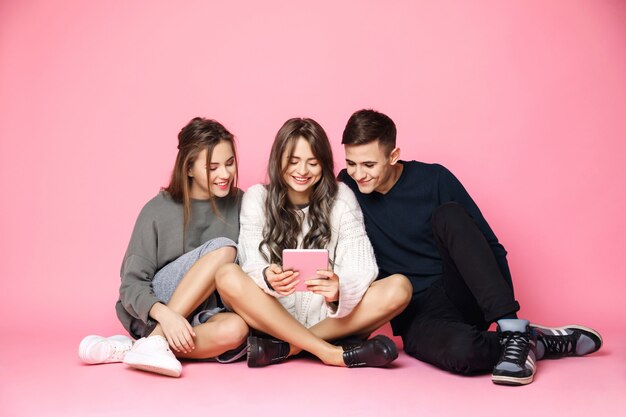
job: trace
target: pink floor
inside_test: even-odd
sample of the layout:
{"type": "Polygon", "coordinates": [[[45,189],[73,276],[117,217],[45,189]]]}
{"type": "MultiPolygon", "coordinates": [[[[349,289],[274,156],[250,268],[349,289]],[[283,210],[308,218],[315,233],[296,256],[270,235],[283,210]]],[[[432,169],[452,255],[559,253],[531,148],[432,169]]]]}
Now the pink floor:
{"type": "Polygon", "coordinates": [[[605,340],[602,350],[588,357],[541,362],[533,384],[523,387],[505,387],[492,385],[489,376],[464,377],[448,374],[402,354],[390,369],[345,369],[326,367],[309,358],[295,359],[280,365],[257,369],[248,369],[244,362],[227,365],[208,363],[184,363],[183,376],[178,380],[128,369],[122,364],[87,366],[79,362],[75,352],[82,335],[43,336],[34,339],[28,335],[4,334],[0,350],[0,416],[198,416],[261,416],[270,415],[317,416],[330,414],[340,416],[548,416],[623,416],[626,412],[626,333],[623,328],[601,329],[605,340]],[[25,346],[20,340],[37,340],[25,346]]]}

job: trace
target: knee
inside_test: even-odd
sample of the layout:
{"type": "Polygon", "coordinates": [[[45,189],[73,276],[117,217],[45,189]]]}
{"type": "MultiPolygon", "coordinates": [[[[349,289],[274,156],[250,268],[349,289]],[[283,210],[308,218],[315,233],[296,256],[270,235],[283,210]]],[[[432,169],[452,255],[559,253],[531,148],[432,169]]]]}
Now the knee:
{"type": "Polygon", "coordinates": [[[229,349],[233,349],[243,344],[246,340],[249,333],[249,329],[246,323],[238,316],[232,315],[234,316],[217,323],[215,330],[215,338],[221,346],[228,350],[229,349]]]}
{"type": "Polygon", "coordinates": [[[243,272],[238,265],[232,263],[228,263],[219,267],[216,272],[216,285],[219,292],[222,296],[235,297],[243,293],[242,283],[240,277],[243,272]]]}
{"type": "Polygon", "coordinates": [[[436,208],[433,212],[431,218],[431,223],[434,231],[439,232],[455,227],[471,218],[464,207],[460,204],[456,202],[447,202],[436,208]]]}
{"type": "Polygon", "coordinates": [[[219,264],[233,263],[236,259],[237,251],[235,247],[229,246],[225,246],[211,252],[219,264]]]}
{"type": "Polygon", "coordinates": [[[407,307],[412,297],[413,288],[408,278],[400,274],[394,274],[384,279],[389,281],[389,287],[385,294],[386,298],[384,304],[389,310],[397,315],[407,307]]]}
{"type": "Polygon", "coordinates": [[[439,354],[441,359],[440,362],[446,370],[454,373],[463,374],[473,374],[480,371],[484,371],[484,369],[477,369],[477,363],[482,363],[481,359],[482,353],[472,341],[465,337],[453,337],[447,341],[446,345],[441,347],[439,354]]]}

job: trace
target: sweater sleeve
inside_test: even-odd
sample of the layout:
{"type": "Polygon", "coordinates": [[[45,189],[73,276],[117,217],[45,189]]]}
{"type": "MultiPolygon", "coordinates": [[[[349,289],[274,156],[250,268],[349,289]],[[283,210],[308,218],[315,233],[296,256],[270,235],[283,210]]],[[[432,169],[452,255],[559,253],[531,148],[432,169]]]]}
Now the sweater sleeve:
{"type": "Polygon", "coordinates": [[[513,285],[510,271],[506,257],[507,253],[504,247],[498,240],[498,239],[476,204],[459,180],[448,170],[441,165],[441,174],[439,184],[440,202],[455,201],[462,205],[474,220],[486,238],[495,256],[502,274],[512,287],[513,285]]]}
{"type": "Polygon", "coordinates": [[[275,297],[279,297],[280,295],[268,287],[263,275],[263,271],[269,264],[262,255],[258,248],[262,240],[262,232],[265,221],[264,206],[264,201],[266,193],[263,185],[259,184],[249,188],[244,195],[241,207],[240,224],[240,230],[238,248],[240,263],[242,270],[252,278],[255,283],[267,293],[275,297]]]}
{"type": "Polygon", "coordinates": [[[337,244],[334,252],[333,265],[334,272],[339,278],[339,299],[337,305],[329,304],[329,317],[336,318],[347,316],[356,307],[371,284],[378,275],[378,271],[372,246],[367,236],[362,213],[353,192],[344,184],[340,182],[338,196],[332,213],[333,225],[333,232],[337,234],[337,244]]]}
{"type": "Polygon", "coordinates": [[[120,300],[125,310],[134,317],[144,322],[148,321],[150,310],[154,304],[160,301],[154,294],[152,288],[152,280],[156,272],[157,266],[156,256],[157,252],[157,234],[155,221],[148,216],[144,207],[137,220],[121,268],[120,300]]]}

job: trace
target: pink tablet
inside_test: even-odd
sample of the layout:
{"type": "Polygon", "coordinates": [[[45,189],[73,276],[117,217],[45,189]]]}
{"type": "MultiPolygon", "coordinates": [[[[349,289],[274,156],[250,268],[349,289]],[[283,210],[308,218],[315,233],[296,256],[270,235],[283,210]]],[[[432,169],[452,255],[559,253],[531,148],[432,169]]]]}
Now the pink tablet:
{"type": "Polygon", "coordinates": [[[300,272],[298,279],[300,280],[295,290],[298,291],[308,291],[305,281],[318,278],[323,278],[316,273],[317,270],[328,270],[328,250],[324,249],[285,249],[283,252],[283,270],[291,270],[300,272]]]}

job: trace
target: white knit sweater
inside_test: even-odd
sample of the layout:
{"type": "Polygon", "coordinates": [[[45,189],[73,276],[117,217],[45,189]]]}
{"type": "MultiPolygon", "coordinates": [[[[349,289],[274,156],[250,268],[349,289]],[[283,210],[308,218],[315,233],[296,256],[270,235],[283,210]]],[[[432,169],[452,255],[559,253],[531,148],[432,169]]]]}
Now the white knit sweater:
{"type": "MultiPolygon", "coordinates": [[[[267,191],[261,183],[250,187],[243,197],[240,219],[239,254],[242,269],[267,293],[277,298],[290,314],[306,327],[310,327],[327,317],[337,318],[347,316],[361,300],[367,289],[377,276],[378,271],[373,250],[365,230],[362,212],[352,191],[344,183],[339,183],[338,193],[331,210],[331,238],[327,247],[334,271],[339,278],[339,298],[338,305],[326,303],[323,296],[307,292],[297,292],[289,296],[284,297],[269,289],[262,275],[263,271],[269,264],[258,251],[266,218],[264,206],[267,191]]],[[[298,236],[298,246],[301,247],[303,238],[310,228],[307,208],[303,209],[304,218],[302,231],[298,236]]]]}

